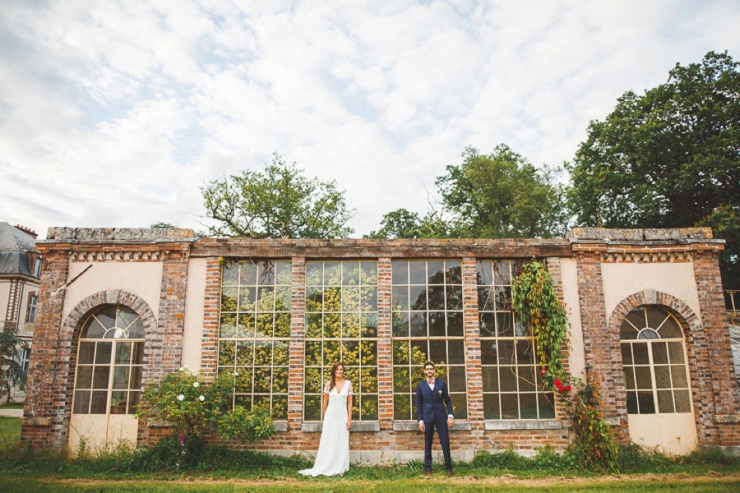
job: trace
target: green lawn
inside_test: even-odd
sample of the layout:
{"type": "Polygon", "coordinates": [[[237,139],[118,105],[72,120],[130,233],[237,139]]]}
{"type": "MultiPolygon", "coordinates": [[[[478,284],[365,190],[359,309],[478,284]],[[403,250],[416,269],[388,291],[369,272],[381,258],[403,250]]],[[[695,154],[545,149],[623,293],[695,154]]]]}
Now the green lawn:
{"type": "Polygon", "coordinates": [[[0,417],[0,442],[6,443],[12,441],[18,440],[20,438],[20,434],[21,428],[19,418],[15,417],[0,417]]]}
{"type": "Polygon", "coordinates": [[[376,492],[388,491],[439,492],[473,492],[488,491],[507,492],[530,491],[561,492],[595,492],[608,491],[631,492],[709,492],[740,491],[740,476],[713,476],[707,477],[665,476],[598,478],[567,480],[556,477],[539,479],[535,481],[521,480],[506,477],[492,478],[460,477],[449,479],[440,475],[439,477],[396,480],[359,481],[342,478],[310,479],[295,479],[216,481],[205,479],[193,479],[186,481],[139,480],[125,481],[78,479],[69,480],[25,478],[5,478],[4,491],[11,493],[52,491],[59,492],[202,492],[223,493],[256,491],[275,492],[287,491],[376,492]]]}

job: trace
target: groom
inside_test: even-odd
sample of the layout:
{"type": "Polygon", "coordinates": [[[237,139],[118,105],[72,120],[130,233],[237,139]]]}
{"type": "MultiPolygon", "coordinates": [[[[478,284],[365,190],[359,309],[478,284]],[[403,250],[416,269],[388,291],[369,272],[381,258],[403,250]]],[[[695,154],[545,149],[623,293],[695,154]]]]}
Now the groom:
{"type": "Polygon", "coordinates": [[[427,361],[424,366],[424,372],[426,379],[418,384],[416,390],[416,405],[419,428],[425,435],[425,458],[424,462],[426,475],[430,475],[432,466],[432,455],[431,451],[434,429],[437,428],[437,432],[444,456],[445,466],[448,476],[453,476],[448,429],[453,426],[452,403],[445,382],[434,377],[435,367],[433,363],[427,361]],[[445,413],[445,404],[447,409],[445,413]]]}

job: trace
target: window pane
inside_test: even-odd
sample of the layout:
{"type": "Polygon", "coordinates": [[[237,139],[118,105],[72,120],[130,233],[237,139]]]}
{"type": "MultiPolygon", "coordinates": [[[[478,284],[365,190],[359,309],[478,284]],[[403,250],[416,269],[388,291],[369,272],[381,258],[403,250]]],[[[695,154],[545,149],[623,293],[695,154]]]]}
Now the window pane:
{"type": "Polygon", "coordinates": [[[112,389],[128,389],[129,385],[129,367],[125,366],[117,366],[114,368],[113,383],[112,389]]]}
{"type": "Polygon", "coordinates": [[[128,396],[128,392],[124,391],[113,391],[111,394],[111,401],[110,414],[127,414],[128,396]]]}
{"type": "Polygon", "coordinates": [[[521,419],[538,419],[538,408],[536,400],[536,393],[524,393],[520,395],[521,415],[521,419]]]}
{"type": "Polygon", "coordinates": [[[518,390],[517,381],[517,377],[515,373],[515,367],[506,366],[504,367],[500,367],[500,380],[501,390],[505,392],[514,392],[518,390]]]}
{"type": "Polygon", "coordinates": [[[87,390],[83,390],[75,392],[75,397],[74,408],[73,412],[76,414],[89,414],[89,409],[91,392],[87,390]]]}
{"type": "Polygon", "coordinates": [[[76,388],[87,389],[91,388],[92,382],[92,373],[93,367],[89,366],[78,366],[77,371],[77,375],[76,388]]]}
{"type": "Polygon", "coordinates": [[[499,392],[498,377],[498,368],[489,366],[483,366],[482,371],[483,392],[499,392]]]}
{"type": "Polygon", "coordinates": [[[684,388],[688,387],[688,384],[686,376],[686,370],[684,365],[672,365],[671,367],[672,383],[674,388],[684,388]]]}
{"type": "Polygon", "coordinates": [[[518,366],[517,369],[519,381],[518,382],[520,392],[534,392],[536,389],[535,366],[518,366]]]}
{"type": "Polygon", "coordinates": [[[107,389],[109,384],[110,366],[98,366],[94,368],[93,379],[93,389],[107,389]]]}
{"type": "Polygon", "coordinates": [[[519,419],[519,405],[518,398],[517,394],[501,394],[502,419],[519,419]]]}
{"type": "Polygon", "coordinates": [[[621,349],[623,364],[626,365],[630,365],[634,362],[632,360],[631,345],[629,344],[625,343],[621,344],[621,349]]]}
{"type": "Polygon", "coordinates": [[[625,367],[624,369],[625,385],[626,389],[632,390],[636,388],[635,385],[635,379],[632,367],[625,367]]]}
{"type": "Polygon", "coordinates": [[[553,402],[553,394],[549,393],[542,393],[538,395],[539,415],[539,419],[555,419],[555,414],[553,402]]]}
{"type": "Polygon", "coordinates": [[[637,396],[636,392],[627,392],[627,406],[628,414],[638,414],[637,401],[637,396]]]}
{"type": "Polygon", "coordinates": [[[653,360],[653,364],[668,364],[668,357],[667,346],[665,342],[652,342],[653,360]]]}
{"type": "Polygon", "coordinates": [[[637,397],[639,409],[639,414],[655,414],[655,407],[654,400],[652,392],[637,392],[637,397]]]}
{"type": "Polygon", "coordinates": [[[661,337],[664,338],[683,339],[683,333],[680,327],[676,321],[673,317],[669,317],[664,323],[660,330],[661,337]]]}
{"type": "Polygon", "coordinates": [[[655,366],[654,369],[657,389],[671,389],[671,380],[670,371],[668,366],[655,366]]]}
{"type": "Polygon", "coordinates": [[[112,342],[98,342],[96,349],[95,364],[110,364],[111,360],[112,342]]]}
{"type": "Polygon", "coordinates": [[[668,346],[670,361],[673,364],[682,364],[685,362],[684,357],[684,351],[683,344],[679,342],[669,342],[668,346]]]}
{"type": "Polygon", "coordinates": [[[81,342],[79,347],[78,358],[78,364],[92,364],[94,360],[95,344],[94,342],[81,342]]]}
{"type": "Polygon", "coordinates": [[[674,413],[673,396],[673,392],[669,390],[657,390],[658,404],[658,409],[660,413],[674,413]]]}
{"type": "Polygon", "coordinates": [[[484,408],[484,419],[500,419],[501,417],[499,402],[499,394],[484,394],[483,398],[484,408]]]}
{"type": "Polygon", "coordinates": [[[639,365],[644,365],[649,364],[649,359],[648,354],[647,343],[642,342],[638,343],[637,342],[632,344],[634,364],[639,365]]]}
{"type": "Polygon", "coordinates": [[[408,394],[403,394],[396,393],[394,396],[394,419],[399,420],[407,420],[412,419],[411,413],[410,402],[410,398],[408,394]]]}
{"type": "Polygon", "coordinates": [[[652,377],[650,367],[635,367],[634,370],[635,370],[636,384],[638,389],[652,389],[652,377]]]}
{"type": "Polygon", "coordinates": [[[674,393],[675,405],[675,409],[676,413],[686,413],[691,412],[689,394],[688,390],[676,390],[674,393]]]}
{"type": "Polygon", "coordinates": [[[91,397],[91,401],[90,414],[106,414],[107,408],[107,401],[108,391],[93,391],[91,397]]]}

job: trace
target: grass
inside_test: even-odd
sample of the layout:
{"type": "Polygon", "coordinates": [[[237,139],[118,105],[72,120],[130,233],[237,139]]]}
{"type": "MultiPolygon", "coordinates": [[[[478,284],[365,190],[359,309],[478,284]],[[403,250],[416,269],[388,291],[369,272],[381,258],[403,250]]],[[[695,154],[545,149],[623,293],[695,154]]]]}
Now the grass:
{"type": "Polygon", "coordinates": [[[305,478],[296,471],[311,466],[310,462],[300,456],[280,457],[249,451],[240,451],[219,447],[205,447],[194,441],[187,455],[193,455],[192,463],[183,462],[184,470],[174,464],[182,458],[178,440],[163,441],[150,449],[138,452],[121,445],[94,456],[81,448],[73,460],[66,451],[46,450],[31,452],[20,447],[18,439],[20,428],[17,418],[0,418],[0,483],[4,492],[60,491],[151,492],[183,492],[290,491],[330,491],[334,492],[365,491],[438,491],[442,492],[513,491],[579,492],[600,491],[639,491],[670,492],[740,491],[740,458],[728,456],[717,450],[710,450],[685,457],[672,459],[636,446],[624,447],[620,450],[620,474],[611,476],[580,470],[572,454],[560,455],[545,447],[535,458],[523,458],[510,451],[494,454],[481,453],[471,463],[455,463],[455,477],[448,479],[438,467],[430,478],[424,476],[421,461],[384,467],[354,466],[343,477],[325,478],[305,478]]]}
{"type": "Polygon", "coordinates": [[[19,440],[20,436],[21,427],[19,418],[15,417],[0,417],[0,443],[7,443],[19,440]]]}
{"type": "Polygon", "coordinates": [[[5,404],[4,401],[0,405],[0,409],[23,409],[24,405],[23,403],[17,403],[13,402],[9,404],[5,404]]]}

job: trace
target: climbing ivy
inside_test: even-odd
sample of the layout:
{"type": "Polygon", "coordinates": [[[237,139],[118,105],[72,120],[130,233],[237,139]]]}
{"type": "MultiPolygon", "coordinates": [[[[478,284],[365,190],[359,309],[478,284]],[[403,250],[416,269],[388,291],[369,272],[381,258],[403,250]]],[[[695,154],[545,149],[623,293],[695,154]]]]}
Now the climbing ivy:
{"type": "Polygon", "coordinates": [[[604,422],[599,390],[600,380],[597,374],[587,371],[585,383],[564,370],[562,359],[563,350],[568,344],[567,334],[569,325],[566,312],[553,287],[551,276],[542,263],[533,259],[524,265],[519,275],[512,280],[512,298],[513,306],[522,323],[529,326],[534,336],[542,384],[546,390],[556,391],[564,404],[564,410],[571,423],[575,437],[574,446],[583,466],[592,470],[618,472],[618,450],[609,426],[604,422]]]}

